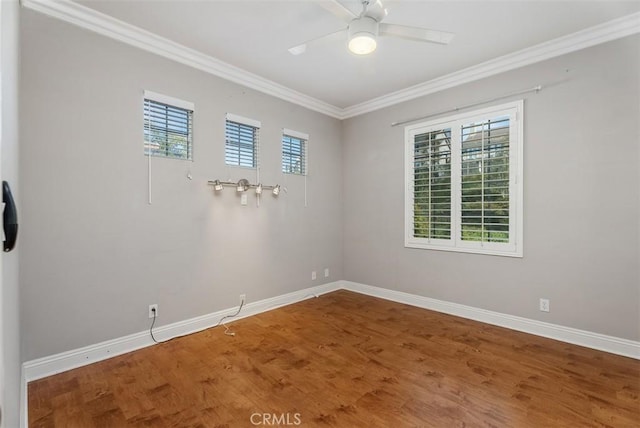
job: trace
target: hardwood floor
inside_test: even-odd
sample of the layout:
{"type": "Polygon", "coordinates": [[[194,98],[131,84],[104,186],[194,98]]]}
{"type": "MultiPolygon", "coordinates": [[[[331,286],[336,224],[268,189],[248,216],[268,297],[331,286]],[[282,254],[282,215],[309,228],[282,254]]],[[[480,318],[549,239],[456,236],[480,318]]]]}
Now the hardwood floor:
{"type": "Polygon", "coordinates": [[[222,326],[30,383],[28,387],[29,427],[250,427],[254,426],[353,427],[640,427],[640,361],[345,291],[339,291],[229,324],[238,335],[225,337],[222,326]]]}

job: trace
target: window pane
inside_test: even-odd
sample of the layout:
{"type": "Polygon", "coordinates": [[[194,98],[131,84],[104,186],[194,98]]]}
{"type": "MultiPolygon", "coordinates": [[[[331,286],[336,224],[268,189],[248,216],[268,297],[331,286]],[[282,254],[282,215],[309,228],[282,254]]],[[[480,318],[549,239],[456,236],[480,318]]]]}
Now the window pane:
{"type": "Polygon", "coordinates": [[[256,168],[257,166],[257,141],[259,128],[227,120],[226,125],[225,164],[229,165],[256,168]]]}
{"type": "Polygon", "coordinates": [[[461,171],[462,175],[461,196],[461,239],[467,241],[492,242],[509,242],[509,126],[509,118],[505,116],[481,122],[472,123],[462,126],[461,137],[461,171]]]}
{"type": "Polygon", "coordinates": [[[293,174],[306,175],[306,141],[302,139],[286,135],[283,135],[282,142],[282,172],[293,174]]]}
{"type": "Polygon", "coordinates": [[[192,158],[192,119],[193,111],[169,105],[148,99],[144,99],[144,128],[145,154],[149,155],[191,160],[192,158]]]}
{"type": "Polygon", "coordinates": [[[413,178],[414,190],[414,236],[420,238],[451,239],[451,128],[415,135],[414,140],[414,174],[413,178]]]}

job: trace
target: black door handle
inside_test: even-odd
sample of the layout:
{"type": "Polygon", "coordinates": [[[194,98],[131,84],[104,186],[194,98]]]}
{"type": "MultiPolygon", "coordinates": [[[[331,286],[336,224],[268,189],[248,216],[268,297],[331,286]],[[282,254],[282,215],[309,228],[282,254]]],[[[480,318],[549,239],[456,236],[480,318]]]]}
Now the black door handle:
{"type": "Polygon", "coordinates": [[[11,191],[10,187],[7,181],[3,181],[2,186],[2,191],[3,201],[5,205],[3,213],[3,223],[5,239],[3,245],[4,252],[9,252],[14,248],[17,238],[18,228],[17,209],[11,191]]]}

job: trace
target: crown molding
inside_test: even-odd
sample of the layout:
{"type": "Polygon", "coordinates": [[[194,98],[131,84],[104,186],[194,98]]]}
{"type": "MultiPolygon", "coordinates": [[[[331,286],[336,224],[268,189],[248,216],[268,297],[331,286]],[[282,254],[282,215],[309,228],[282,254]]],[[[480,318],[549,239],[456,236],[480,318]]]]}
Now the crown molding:
{"type": "Polygon", "coordinates": [[[543,43],[475,65],[447,75],[369,100],[343,109],[341,119],[346,119],[391,106],[450,88],[542,61],[631,35],[640,32],[640,12],[616,19],[543,43]]]}
{"type": "Polygon", "coordinates": [[[69,0],[20,0],[23,6],[122,42],[214,75],[224,79],[341,120],[357,116],[467,83],[617,39],[640,32],[640,12],[625,16],[546,42],[437,78],[354,105],[344,108],[340,108],[287,87],[150,32],[69,0]]]}
{"type": "Polygon", "coordinates": [[[119,41],[206,72],[224,79],[327,115],[341,120],[342,109],[284,86],[195,50],[135,26],[69,0],[21,0],[22,6],[56,18],[119,41]]]}

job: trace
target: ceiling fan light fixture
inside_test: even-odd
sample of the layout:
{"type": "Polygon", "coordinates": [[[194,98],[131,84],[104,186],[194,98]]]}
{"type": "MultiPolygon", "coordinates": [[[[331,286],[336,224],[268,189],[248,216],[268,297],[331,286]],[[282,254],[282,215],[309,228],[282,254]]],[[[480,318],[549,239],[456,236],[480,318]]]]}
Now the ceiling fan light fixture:
{"type": "Polygon", "coordinates": [[[348,49],[353,53],[359,55],[366,55],[371,53],[376,50],[377,44],[376,39],[372,35],[368,34],[363,34],[361,35],[357,35],[349,40],[348,49]]]}
{"type": "Polygon", "coordinates": [[[348,32],[349,36],[348,47],[351,52],[358,55],[366,55],[372,53],[377,48],[378,22],[374,19],[364,15],[363,17],[354,19],[349,25],[348,32]]]}

